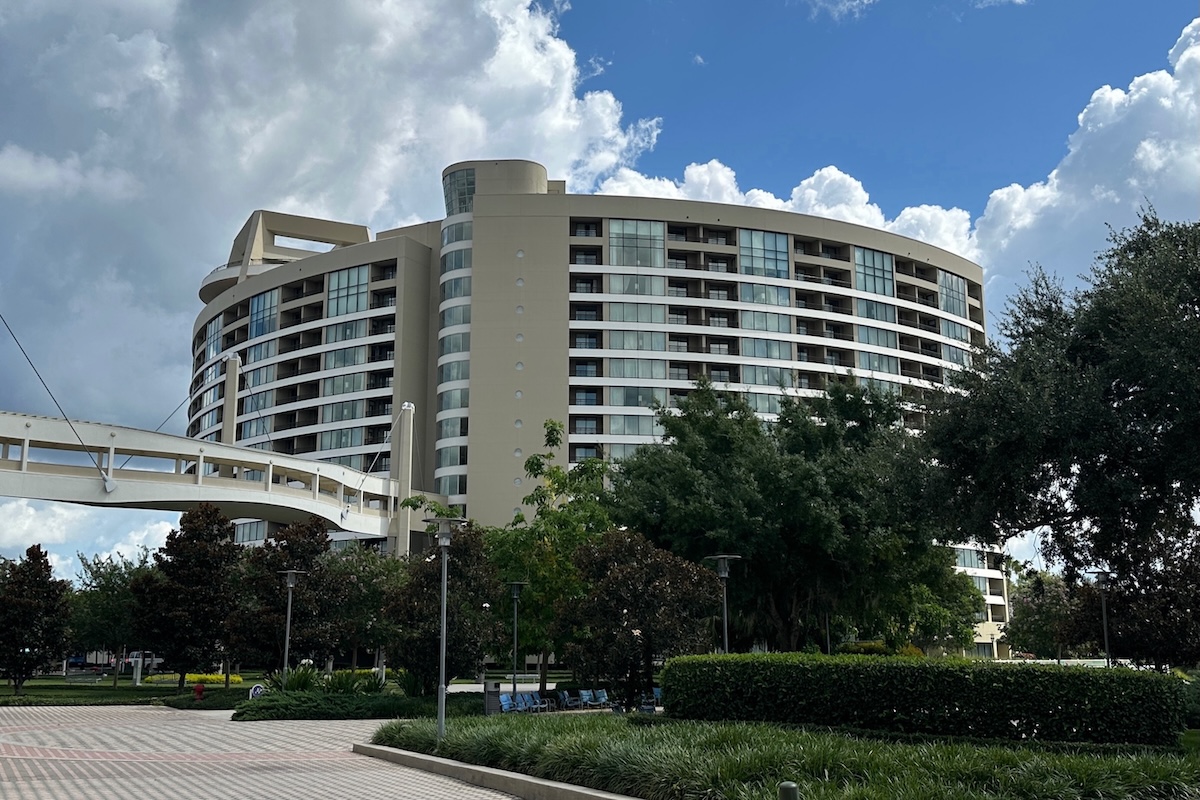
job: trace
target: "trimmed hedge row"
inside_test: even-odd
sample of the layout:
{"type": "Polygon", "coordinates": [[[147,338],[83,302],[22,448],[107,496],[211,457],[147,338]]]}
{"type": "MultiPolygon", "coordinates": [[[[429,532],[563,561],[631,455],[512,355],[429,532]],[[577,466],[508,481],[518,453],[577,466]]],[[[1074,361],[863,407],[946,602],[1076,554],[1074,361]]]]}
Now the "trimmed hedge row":
{"type": "Polygon", "coordinates": [[[793,653],[682,657],[668,660],[661,675],[667,714],[698,720],[732,720],[821,725],[948,736],[1077,742],[1177,745],[1184,726],[1185,684],[1175,677],[1117,669],[1096,669],[944,659],[933,660],[860,656],[819,656],[793,653]]]}
{"type": "MultiPolygon", "coordinates": [[[[427,718],[436,716],[437,700],[433,697],[412,697],[396,694],[353,695],[318,692],[285,692],[268,692],[255,700],[247,700],[238,704],[232,719],[238,721],[302,719],[309,720],[427,718]]],[[[447,695],[446,712],[448,717],[483,715],[483,693],[453,693],[447,695]]]]}

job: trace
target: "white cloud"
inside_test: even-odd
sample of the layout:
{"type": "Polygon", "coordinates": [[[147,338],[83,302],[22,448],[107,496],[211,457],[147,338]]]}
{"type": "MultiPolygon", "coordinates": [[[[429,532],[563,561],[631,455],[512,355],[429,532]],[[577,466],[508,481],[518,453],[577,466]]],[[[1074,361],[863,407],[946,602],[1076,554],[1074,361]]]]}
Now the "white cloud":
{"type": "Polygon", "coordinates": [[[126,531],[121,540],[114,543],[105,550],[101,551],[96,554],[101,559],[111,557],[115,559],[122,558],[135,562],[143,546],[152,552],[164,544],[167,536],[177,525],[171,522],[160,520],[144,524],[134,529],[126,531]]]}
{"type": "Polygon", "coordinates": [[[693,57],[693,63],[699,66],[704,66],[706,63],[704,58],[699,54],[695,54],[693,57]]]}
{"type": "Polygon", "coordinates": [[[846,16],[857,17],[879,0],[807,0],[814,17],[822,12],[827,13],[836,20],[840,19],[846,16]]]}
{"type": "Polygon", "coordinates": [[[32,544],[41,544],[44,549],[52,545],[65,543],[88,515],[88,510],[81,507],[62,504],[43,504],[24,499],[17,499],[0,502],[0,551],[12,555],[16,552],[22,553],[32,544]]]}
{"type": "Polygon", "coordinates": [[[35,197],[44,195],[70,197],[80,193],[87,193],[104,200],[126,200],[137,193],[140,183],[126,170],[87,166],[78,154],[70,153],[61,159],[34,153],[10,142],[0,148],[0,193],[9,193],[35,197]]]}

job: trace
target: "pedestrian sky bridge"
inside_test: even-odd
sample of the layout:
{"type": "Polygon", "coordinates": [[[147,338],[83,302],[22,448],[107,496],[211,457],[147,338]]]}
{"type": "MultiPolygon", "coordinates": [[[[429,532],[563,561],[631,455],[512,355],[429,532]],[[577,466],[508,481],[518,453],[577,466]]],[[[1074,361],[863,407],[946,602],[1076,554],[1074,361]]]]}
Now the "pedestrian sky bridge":
{"type": "Polygon", "coordinates": [[[364,536],[389,538],[390,551],[401,555],[407,548],[412,521],[412,512],[398,504],[414,492],[400,481],[336,465],[270,452],[125,427],[0,411],[0,496],[124,508],[185,511],[203,502],[214,504],[229,518],[251,518],[290,523],[317,516],[334,529],[364,536]]]}

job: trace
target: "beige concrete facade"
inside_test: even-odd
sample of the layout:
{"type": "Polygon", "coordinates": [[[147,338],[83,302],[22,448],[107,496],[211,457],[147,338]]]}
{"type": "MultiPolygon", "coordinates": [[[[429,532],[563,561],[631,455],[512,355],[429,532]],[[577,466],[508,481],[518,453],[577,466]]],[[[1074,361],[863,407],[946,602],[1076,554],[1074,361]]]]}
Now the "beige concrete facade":
{"type": "Polygon", "coordinates": [[[506,524],[530,488],[523,479],[524,458],[542,449],[543,422],[558,419],[569,426],[563,462],[598,454],[617,458],[639,444],[656,441],[651,401],[672,405],[705,373],[721,387],[744,393],[768,417],[784,393],[817,394],[834,382],[869,381],[914,399],[944,379],[985,336],[981,267],[926,243],[854,224],[773,210],[676,200],[567,194],[539,163],[506,160],[463,162],[442,172],[446,218],[371,235],[360,226],[255,211],[233,244],[230,263],[213,271],[201,285],[202,310],[193,329],[195,362],[188,435],[237,443],[401,477],[395,419],[403,402],[414,403],[412,487],[442,496],[486,524],[506,524]],[[243,361],[238,395],[231,403],[222,375],[231,352],[243,361]],[[317,254],[277,243],[278,236],[321,242],[334,248],[317,254]]]}

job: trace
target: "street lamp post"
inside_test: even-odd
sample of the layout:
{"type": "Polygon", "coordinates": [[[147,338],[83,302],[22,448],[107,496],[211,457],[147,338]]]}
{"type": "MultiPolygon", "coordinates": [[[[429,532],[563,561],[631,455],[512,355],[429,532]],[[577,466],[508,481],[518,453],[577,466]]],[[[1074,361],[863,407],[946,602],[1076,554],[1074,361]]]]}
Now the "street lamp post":
{"type": "Polygon", "coordinates": [[[447,594],[448,572],[448,551],[452,535],[457,527],[465,523],[466,519],[438,517],[423,520],[428,524],[436,524],[438,528],[437,537],[441,555],[441,624],[439,678],[437,720],[437,743],[441,743],[445,733],[446,665],[447,637],[447,594]]]}
{"type": "Polygon", "coordinates": [[[706,556],[704,560],[715,560],[718,576],[721,582],[722,590],[723,653],[729,654],[728,630],[727,584],[729,573],[729,562],[733,560],[739,560],[742,556],[734,554],[719,554],[711,556],[706,556]]]}
{"type": "Polygon", "coordinates": [[[285,629],[285,644],[283,658],[283,668],[285,675],[289,670],[290,628],[291,622],[293,590],[297,584],[298,575],[307,574],[306,571],[291,569],[278,572],[285,576],[288,593],[287,607],[285,629]]]}
{"type": "Polygon", "coordinates": [[[1111,668],[1111,660],[1109,642],[1109,632],[1108,628],[1106,594],[1110,584],[1111,574],[1106,571],[1095,571],[1096,583],[1101,595],[1103,637],[1104,645],[1106,668],[1111,668]]]}
{"type": "Polygon", "coordinates": [[[528,582],[520,581],[513,581],[508,584],[510,588],[513,605],[513,655],[512,662],[513,666],[512,691],[514,698],[517,692],[517,671],[518,649],[518,633],[517,629],[519,596],[523,587],[529,584],[528,582]]]}

